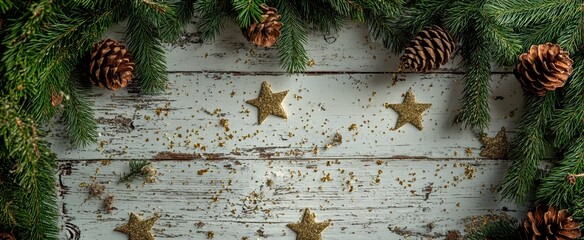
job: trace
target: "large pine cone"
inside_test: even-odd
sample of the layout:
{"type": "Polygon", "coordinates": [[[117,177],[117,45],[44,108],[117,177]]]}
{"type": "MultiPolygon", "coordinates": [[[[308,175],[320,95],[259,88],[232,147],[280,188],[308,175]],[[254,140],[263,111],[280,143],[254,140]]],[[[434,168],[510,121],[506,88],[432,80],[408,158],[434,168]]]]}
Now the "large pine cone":
{"type": "Polygon", "coordinates": [[[432,26],[425,28],[410,41],[409,46],[405,49],[405,53],[400,58],[401,63],[404,68],[407,69],[419,72],[423,72],[438,68],[442,65],[447,63],[451,55],[455,48],[455,41],[449,33],[439,26],[432,26]]]}
{"type": "Polygon", "coordinates": [[[90,57],[89,69],[91,82],[95,85],[108,88],[108,89],[116,91],[128,85],[134,76],[135,63],[132,60],[132,56],[125,48],[125,46],[111,39],[107,39],[94,46],[93,51],[90,57]]]}
{"type": "Polygon", "coordinates": [[[523,221],[523,226],[524,236],[531,240],[571,240],[580,238],[581,234],[579,227],[579,223],[573,220],[571,216],[569,216],[567,210],[556,211],[554,206],[538,205],[535,210],[528,212],[528,219],[523,221]]]}
{"type": "Polygon", "coordinates": [[[282,22],[277,21],[282,17],[278,13],[276,8],[265,6],[267,5],[262,5],[261,7],[263,11],[262,21],[258,23],[252,23],[247,29],[243,29],[244,34],[248,40],[259,46],[266,47],[270,47],[274,45],[280,36],[281,34],[280,30],[283,26],[282,22]]]}
{"type": "Polygon", "coordinates": [[[549,43],[539,45],[532,45],[528,53],[524,53],[519,56],[519,63],[514,71],[515,76],[521,84],[524,91],[532,93],[538,96],[544,96],[548,91],[552,91],[558,88],[563,87],[565,82],[572,72],[573,61],[569,58],[569,54],[561,49],[558,45],[549,43]]]}

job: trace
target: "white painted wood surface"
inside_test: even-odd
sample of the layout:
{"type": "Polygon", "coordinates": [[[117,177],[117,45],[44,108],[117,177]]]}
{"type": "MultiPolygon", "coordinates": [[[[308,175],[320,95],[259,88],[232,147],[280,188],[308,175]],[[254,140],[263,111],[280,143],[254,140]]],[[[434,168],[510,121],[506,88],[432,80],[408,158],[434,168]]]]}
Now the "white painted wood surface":
{"type": "MultiPolygon", "coordinates": [[[[473,131],[451,124],[457,112],[462,89],[461,71],[451,64],[436,72],[424,74],[403,73],[393,82],[391,72],[397,68],[397,59],[368,37],[365,26],[355,25],[333,35],[312,34],[307,48],[309,55],[316,63],[306,74],[290,75],[281,70],[275,50],[258,49],[246,42],[235,25],[230,25],[214,43],[202,43],[192,28],[179,42],[167,47],[170,83],[166,94],[142,97],[133,86],[115,93],[95,88],[92,95],[99,124],[99,143],[85,148],[71,148],[57,123],[49,135],[52,147],[59,157],[63,239],[127,239],[113,228],[126,222],[130,211],[142,214],[146,218],[157,212],[161,217],[153,229],[157,239],[207,239],[207,233],[212,230],[215,239],[295,239],[295,235],[285,224],[300,221],[303,208],[310,207],[319,221],[332,220],[332,225],[323,233],[324,239],[441,239],[448,230],[463,230],[466,217],[492,213],[521,217],[524,209],[500,200],[495,191],[509,165],[505,160],[496,161],[478,157],[481,145],[473,131]],[[288,114],[288,120],[270,116],[262,125],[257,125],[257,109],[244,101],[257,97],[262,81],[268,81],[275,92],[290,90],[283,104],[288,114]],[[392,109],[384,107],[384,103],[402,103],[404,92],[412,88],[418,102],[434,104],[424,115],[424,130],[420,131],[410,124],[393,131],[398,116],[392,109]],[[137,181],[128,186],[116,183],[119,174],[128,170],[128,159],[149,159],[159,171],[156,184],[147,184],[137,181]],[[116,197],[115,209],[109,214],[102,210],[100,199],[89,199],[85,184],[93,182],[105,184],[107,193],[116,197]],[[337,131],[343,138],[342,144],[325,149],[337,131]],[[229,130],[220,124],[221,119],[227,119],[229,130]],[[199,175],[198,170],[209,170],[199,175]]],[[[502,70],[493,75],[491,108],[493,120],[488,133],[493,136],[504,125],[511,137],[521,113],[521,89],[511,75],[502,70]]],[[[113,31],[107,36],[115,37],[120,35],[113,31]]]]}

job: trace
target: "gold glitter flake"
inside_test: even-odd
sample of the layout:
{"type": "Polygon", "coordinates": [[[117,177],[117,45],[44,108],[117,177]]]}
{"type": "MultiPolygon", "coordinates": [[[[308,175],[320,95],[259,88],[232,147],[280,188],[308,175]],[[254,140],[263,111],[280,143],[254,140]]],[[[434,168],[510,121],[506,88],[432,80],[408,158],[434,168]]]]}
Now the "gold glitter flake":
{"type": "Polygon", "coordinates": [[[330,225],[330,221],[327,221],[319,223],[316,222],[315,219],[316,216],[307,208],[305,211],[301,222],[297,223],[288,224],[287,226],[294,231],[297,235],[296,240],[322,240],[321,233],[330,225]]]}
{"type": "Polygon", "coordinates": [[[152,227],[159,217],[156,215],[153,217],[146,220],[141,220],[135,213],[130,213],[130,218],[129,223],[123,225],[116,228],[115,227],[115,231],[118,231],[127,234],[129,240],[155,240],[154,236],[152,235],[150,231],[152,227]]]}
{"type": "Polygon", "coordinates": [[[271,86],[268,82],[263,82],[261,88],[259,97],[255,99],[247,100],[246,103],[253,105],[257,107],[259,111],[258,122],[259,125],[269,116],[267,115],[272,115],[287,119],[287,115],[284,109],[281,104],[288,92],[288,90],[283,92],[273,93],[271,90],[271,86]]]}
{"type": "Polygon", "coordinates": [[[481,136],[480,140],[484,143],[484,149],[480,152],[480,156],[487,157],[497,160],[498,159],[508,159],[507,155],[511,148],[511,144],[507,140],[505,129],[504,126],[497,134],[494,138],[488,137],[485,135],[481,136]]]}
{"type": "Polygon", "coordinates": [[[398,122],[393,130],[397,130],[408,122],[412,124],[421,130],[423,129],[422,122],[422,113],[431,107],[431,104],[425,103],[416,103],[415,98],[413,94],[411,89],[407,92],[402,104],[386,104],[386,107],[390,107],[396,111],[399,115],[398,122]]]}

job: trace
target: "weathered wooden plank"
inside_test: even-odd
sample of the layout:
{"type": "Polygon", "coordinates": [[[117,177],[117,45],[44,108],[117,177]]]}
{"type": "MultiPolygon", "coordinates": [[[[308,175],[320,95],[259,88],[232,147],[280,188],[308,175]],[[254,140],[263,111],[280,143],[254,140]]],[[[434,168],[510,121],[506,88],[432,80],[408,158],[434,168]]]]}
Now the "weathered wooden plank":
{"type": "MultiPolygon", "coordinates": [[[[167,45],[168,71],[206,71],[267,72],[284,72],[280,66],[277,48],[268,49],[257,47],[247,41],[236,24],[227,21],[225,30],[212,42],[202,42],[195,26],[197,20],[195,19],[192,24],[188,25],[183,36],[174,43],[167,45]]],[[[364,24],[350,24],[338,32],[327,34],[312,31],[309,36],[309,42],[305,47],[309,59],[314,61],[314,66],[308,67],[306,71],[321,72],[396,72],[399,64],[399,57],[389,51],[378,41],[373,40],[369,35],[367,28],[364,24]]],[[[463,72],[458,66],[460,58],[456,58],[434,72],[463,72]]],[[[108,37],[123,40],[125,25],[121,25],[107,33],[104,37],[108,37]]],[[[498,71],[509,71],[509,69],[494,67],[498,71]]]]}
{"type": "Polygon", "coordinates": [[[156,213],[162,216],[153,229],[157,239],[206,239],[208,232],[213,231],[215,239],[295,239],[294,234],[285,224],[300,221],[302,208],[310,208],[316,213],[318,221],[331,220],[332,224],[324,233],[325,239],[441,239],[448,230],[463,230],[468,222],[463,219],[482,214],[506,214],[510,216],[521,217],[523,209],[517,209],[514,204],[501,201],[495,191],[509,162],[489,160],[446,160],[442,161],[409,159],[398,160],[376,159],[349,159],[345,160],[307,160],[299,161],[277,160],[155,161],[153,165],[158,171],[157,182],[151,184],[136,180],[130,184],[117,184],[119,174],[128,170],[127,161],[61,161],[60,178],[64,235],[80,235],[81,239],[126,239],[124,235],[112,230],[117,226],[126,222],[130,211],[149,217],[156,213]],[[104,196],[113,195],[116,200],[111,215],[102,209],[102,200],[96,198],[88,199],[88,191],[83,185],[99,182],[106,186],[104,196]]]}
{"type": "MultiPolygon", "coordinates": [[[[462,88],[459,74],[418,74],[392,83],[389,74],[347,74],[301,75],[297,76],[217,73],[176,73],[169,76],[171,80],[166,94],[154,96],[142,96],[132,89],[113,92],[96,88],[92,98],[96,103],[95,109],[99,124],[99,144],[83,148],[71,148],[59,127],[51,127],[49,138],[53,149],[62,160],[97,159],[238,159],[258,158],[262,159],[303,158],[361,158],[365,157],[402,158],[465,158],[477,156],[481,146],[476,133],[461,126],[451,124],[458,110],[462,88]],[[288,120],[271,116],[261,125],[257,125],[257,108],[244,102],[257,97],[263,80],[272,84],[274,92],[290,90],[283,103],[288,115],[288,120]],[[387,103],[402,103],[404,94],[411,87],[419,102],[432,103],[432,107],[424,114],[424,130],[420,131],[409,123],[398,130],[392,130],[395,126],[398,116],[394,110],[383,106],[387,103]],[[341,145],[325,149],[337,131],[343,138],[341,145]],[[226,119],[229,129],[221,125],[221,119],[226,119]]],[[[503,125],[512,133],[521,108],[521,89],[511,75],[493,75],[491,114],[493,118],[489,134],[494,135],[503,125]]]]}

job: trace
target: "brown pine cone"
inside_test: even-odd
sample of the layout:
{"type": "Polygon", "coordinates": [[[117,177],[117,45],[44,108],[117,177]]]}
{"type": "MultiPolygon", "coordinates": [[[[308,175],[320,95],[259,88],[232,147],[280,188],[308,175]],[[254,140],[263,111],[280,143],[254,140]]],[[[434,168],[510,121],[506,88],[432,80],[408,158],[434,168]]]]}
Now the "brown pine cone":
{"type": "Polygon", "coordinates": [[[540,45],[532,45],[528,53],[524,53],[519,56],[519,63],[514,71],[514,75],[521,84],[522,88],[527,92],[532,93],[538,96],[544,96],[548,91],[552,91],[558,88],[563,87],[565,82],[572,72],[572,68],[573,62],[570,58],[568,53],[564,51],[556,44],[547,43],[540,45]]]}
{"type": "Polygon", "coordinates": [[[528,239],[535,240],[571,240],[580,238],[581,234],[579,227],[579,223],[573,220],[566,210],[556,211],[554,206],[538,205],[535,210],[528,212],[528,219],[523,221],[523,230],[528,239]]]}
{"type": "Polygon", "coordinates": [[[442,65],[446,64],[455,48],[455,41],[449,33],[439,26],[433,26],[425,28],[410,41],[409,46],[405,49],[405,53],[400,57],[401,65],[406,69],[407,69],[419,72],[423,72],[438,68],[442,65]]]}
{"type": "Polygon", "coordinates": [[[0,240],[16,240],[16,239],[12,234],[8,233],[0,233],[0,240]]]}
{"type": "Polygon", "coordinates": [[[90,57],[89,69],[90,73],[90,79],[92,84],[112,90],[116,91],[128,85],[134,76],[135,63],[132,60],[132,56],[125,47],[125,46],[111,39],[107,39],[94,46],[93,51],[90,57]]]}
{"type": "Polygon", "coordinates": [[[262,21],[258,23],[252,23],[247,29],[243,29],[244,34],[248,40],[259,46],[266,47],[270,47],[274,45],[280,36],[281,34],[280,30],[283,26],[282,22],[277,21],[282,17],[278,13],[276,8],[265,6],[267,5],[262,5],[261,7],[263,11],[262,21]]]}

